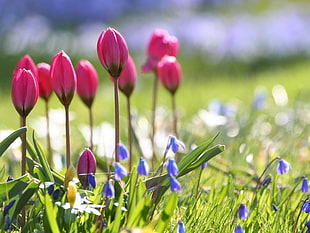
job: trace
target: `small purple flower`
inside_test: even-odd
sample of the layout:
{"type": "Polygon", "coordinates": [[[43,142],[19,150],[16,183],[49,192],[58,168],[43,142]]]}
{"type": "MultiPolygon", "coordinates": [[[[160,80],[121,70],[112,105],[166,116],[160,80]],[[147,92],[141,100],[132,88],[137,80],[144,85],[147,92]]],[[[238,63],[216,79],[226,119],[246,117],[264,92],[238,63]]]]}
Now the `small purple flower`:
{"type": "Polygon", "coordinates": [[[308,200],[306,201],[305,201],[304,205],[302,207],[302,211],[307,212],[305,213],[310,213],[310,201],[308,200]]]}
{"type": "Polygon", "coordinates": [[[249,215],[250,212],[249,211],[245,204],[240,204],[238,211],[238,215],[240,219],[246,219],[249,215]]]}
{"type": "Polygon", "coordinates": [[[185,224],[181,221],[179,219],[177,227],[177,233],[185,233],[186,231],[185,224]]]}
{"type": "Polygon", "coordinates": [[[5,231],[8,231],[12,229],[11,223],[11,219],[9,215],[7,215],[6,218],[4,228],[5,231]]]}
{"type": "Polygon", "coordinates": [[[208,164],[208,162],[209,161],[205,162],[201,165],[201,169],[205,169],[208,164]]]}
{"type": "Polygon", "coordinates": [[[267,186],[271,183],[272,179],[272,177],[271,176],[267,176],[269,177],[265,178],[261,184],[262,187],[267,186]]]}
{"type": "Polygon", "coordinates": [[[118,156],[119,160],[124,160],[129,158],[129,153],[127,149],[124,145],[120,144],[118,144],[118,156]]]}
{"type": "Polygon", "coordinates": [[[14,178],[12,176],[8,176],[7,181],[7,182],[14,181],[14,178]]]}
{"type": "Polygon", "coordinates": [[[143,175],[147,176],[149,173],[149,167],[145,159],[141,158],[140,159],[138,167],[138,175],[143,175]]]}
{"type": "Polygon", "coordinates": [[[310,231],[310,221],[308,219],[306,222],[307,232],[309,233],[310,231]]]}
{"type": "Polygon", "coordinates": [[[180,183],[179,182],[176,178],[172,176],[171,178],[170,176],[170,188],[172,192],[176,192],[180,191],[181,187],[180,183]]]}
{"type": "Polygon", "coordinates": [[[301,191],[304,193],[307,193],[309,189],[309,185],[308,180],[305,176],[302,183],[301,191]]]}
{"type": "Polygon", "coordinates": [[[116,180],[120,180],[123,176],[127,176],[128,174],[128,173],[125,167],[123,166],[118,162],[115,163],[114,172],[114,179],[116,180]]]}
{"type": "Polygon", "coordinates": [[[87,176],[87,182],[89,187],[92,186],[90,187],[96,188],[96,179],[94,174],[90,174],[88,175],[87,176]]]}
{"type": "Polygon", "coordinates": [[[171,147],[171,150],[175,153],[177,153],[178,152],[180,147],[185,150],[186,147],[185,146],[183,142],[179,140],[175,137],[173,136],[169,136],[169,141],[165,151],[165,154],[168,153],[168,152],[171,147]]]}
{"type": "Polygon", "coordinates": [[[114,197],[115,193],[115,190],[113,184],[109,181],[107,181],[104,186],[103,191],[104,196],[108,198],[114,197]]]}
{"type": "Polygon", "coordinates": [[[48,194],[51,195],[52,195],[52,194],[54,190],[55,185],[53,184],[49,185],[49,186],[47,190],[48,194]]]}
{"type": "Polygon", "coordinates": [[[172,158],[168,160],[167,169],[169,177],[170,176],[177,176],[179,171],[176,163],[174,159],[173,160],[172,158]]]}
{"type": "Polygon", "coordinates": [[[60,189],[56,189],[53,193],[52,195],[53,199],[54,200],[58,200],[60,195],[60,189]]]}
{"type": "Polygon", "coordinates": [[[244,231],[242,227],[240,226],[242,225],[237,225],[235,229],[234,233],[244,233],[244,231]]]}
{"type": "Polygon", "coordinates": [[[272,207],[274,211],[278,211],[279,210],[277,206],[274,204],[272,204],[272,207]]]}
{"type": "Polygon", "coordinates": [[[6,216],[4,215],[8,214],[9,211],[16,201],[14,198],[12,201],[7,204],[4,208],[3,212],[3,216],[6,216]]]}
{"type": "Polygon", "coordinates": [[[277,166],[276,170],[277,170],[278,175],[282,175],[284,173],[288,173],[289,171],[290,169],[291,171],[291,166],[286,160],[282,159],[280,159],[277,166]]]}

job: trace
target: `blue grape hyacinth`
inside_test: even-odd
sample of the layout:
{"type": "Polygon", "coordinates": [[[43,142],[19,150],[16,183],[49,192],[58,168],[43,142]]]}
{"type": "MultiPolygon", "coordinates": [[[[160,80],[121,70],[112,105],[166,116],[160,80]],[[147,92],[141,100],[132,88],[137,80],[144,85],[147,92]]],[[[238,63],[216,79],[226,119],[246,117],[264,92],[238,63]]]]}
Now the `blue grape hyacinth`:
{"type": "Polygon", "coordinates": [[[177,176],[179,171],[178,167],[174,159],[173,160],[172,158],[168,160],[167,167],[167,171],[169,176],[177,176]]]}
{"type": "Polygon", "coordinates": [[[290,169],[291,171],[291,166],[286,160],[282,159],[280,159],[277,166],[276,170],[277,170],[278,175],[282,175],[284,173],[288,173],[289,171],[290,169]]]}

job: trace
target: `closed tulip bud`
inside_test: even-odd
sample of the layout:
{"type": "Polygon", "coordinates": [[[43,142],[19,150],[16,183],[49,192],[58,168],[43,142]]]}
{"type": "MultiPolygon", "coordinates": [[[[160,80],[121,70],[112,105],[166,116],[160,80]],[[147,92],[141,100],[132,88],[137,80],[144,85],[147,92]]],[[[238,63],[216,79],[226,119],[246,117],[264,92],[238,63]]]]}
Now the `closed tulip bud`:
{"type": "Polygon", "coordinates": [[[31,57],[28,54],[26,55],[20,59],[15,68],[13,76],[19,69],[24,69],[29,70],[31,71],[35,78],[37,78],[38,74],[37,67],[31,57]]]}
{"type": "Polygon", "coordinates": [[[53,89],[50,73],[50,65],[46,63],[40,63],[37,65],[37,69],[38,73],[37,78],[39,86],[39,96],[44,99],[47,101],[52,93],[53,89]]]}
{"type": "Polygon", "coordinates": [[[157,68],[157,72],[159,79],[167,90],[173,95],[176,91],[181,81],[181,68],[175,57],[171,56],[164,56],[160,61],[157,68]]]}
{"type": "Polygon", "coordinates": [[[72,101],[77,84],[76,78],[76,74],[71,61],[68,55],[63,51],[61,51],[53,58],[51,66],[51,76],[53,88],[56,94],[60,101],[63,105],[68,106],[71,102],[72,101]]]}
{"type": "Polygon", "coordinates": [[[11,94],[13,103],[17,111],[22,117],[26,117],[30,112],[32,110],[38,99],[39,92],[38,85],[36,78],[35,78],[30,70],[22,69],[18,69],[14,74],[14,76],[12,82],[12,92],[11,94]]]}
{"type": "Polygon", "coordinates": [[[119,77],[127,62],[128,58],[128,49],[127,44],[124,38],[119,32],[112,28],[108,28],[105,32],[104,30],[99,37],[97,44],[97,51],[100,62],[113,78],[117,78],[119,77]]]}
{"type": "Polygon", "coordinates": [[[69,182],[67,194],[67,199],[69,203],[71,208],[73,208],[76,200],[76,197],[77,189],[74,183],[73,182],[69,182]]]}
{"type": "Polygon", "coordinates": [[[129,55],[127,63],[119,78],[118,79],[118,86],[121,91],[128,97],[130,97],[135,87],[137,77],[136,68],[134,62],[131,57],[129,55]]]}
{"type": "Polygon", "coordinates": [[[81,60],[78,64],[76,69],[77,81],[77,92],[79,96],[86,106],[91,107],[98,87],[98,76],[96,71],[92,64],[89,61],[85,60],[81,60]]]}
{"type": "Polygon", "coordinates": [[[146,62],[142,67],[142,72],[146,72],[155,71],[157,70],[157,65],[163,56],[167,55],[176,57],[178,53],[179,48],[179,44],[177,38],[173,36],[169,35],[167,31],[159,29],[156,29],[152,34],[149,42],[147,48],[147,55],[148,57],[146,62]]]}
{"type": "Polygon", "coordinates": [[[92,175],[96,173],[96,160],[93,154],[90,149],[86,148],[82,153],[80,156],[78,163],[77,169],[78,177],[80,181],[83,186],[83,188],[87,188],[91,185],[93,186],[94,185],[89,183],[88,175],[92,175]]]}

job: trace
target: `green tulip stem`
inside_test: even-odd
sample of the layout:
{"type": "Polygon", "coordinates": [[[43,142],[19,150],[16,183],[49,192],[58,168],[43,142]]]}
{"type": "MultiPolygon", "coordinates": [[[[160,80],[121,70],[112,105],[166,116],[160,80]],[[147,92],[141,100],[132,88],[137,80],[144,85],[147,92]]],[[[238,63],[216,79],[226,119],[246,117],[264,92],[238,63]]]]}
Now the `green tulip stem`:
{"type": "Polygon", "coordinates": [[[49,110],[48,99],[45,99],[45,106],[46,122],[46,138],[47,142],[48,156],[48,162],[51,168],[52,166],[53,168],[53,157],[51,145],[50,132],[49,114],[49,110]]]}
{"type": "Polygon", "coordinates": [[[133,161],[132,155],[133,157],[132,151],[133,137],[132,122],[131,111],[130,96],[127,96],[127,103],[128,119],[128,131],[129,147],[129,171],[131,171],[132,167],[132,159],[133,161]]]}
{"type": "Polygon", "coordinates": [[[119,105],[118,88],[118,79],[116,78],[114,78],[114,90],[115,108],[115,162],[119,162],[118,153],[118,147],[120,139],[119,132],[119,105]]]}
{"type": "Polygon", "coordinates": [[[70,133],[69,110],[69,105],[64,105],[65,109],[65,119],[66,135],[66,159],[67,169],[68,169],[71,163],[70,148],[70,133]]]}

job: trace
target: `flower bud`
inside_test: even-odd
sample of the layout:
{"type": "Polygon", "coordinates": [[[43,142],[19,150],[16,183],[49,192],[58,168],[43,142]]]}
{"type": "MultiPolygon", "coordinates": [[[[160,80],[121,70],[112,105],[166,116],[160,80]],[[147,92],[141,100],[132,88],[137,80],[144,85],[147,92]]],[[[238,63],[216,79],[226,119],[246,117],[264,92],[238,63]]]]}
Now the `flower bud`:
{"type": "Polygon", "coordinates": [[[124,145],[120,144],[118,144],[118,156],[119,160],[124,160],[129,158],[129,153],[127,149],[124,145]]]}
{"type": "Polygon", "coordinates": [[[240,219],[246,219],[249,215],[250,213],[248,209],[245,204],[240,204],[238,211],[238,215],[240,219]]]}
{"type": "Polygon", "coordinates": [[[79,96],[86,106],[91,107],[98,87],[98,76],[96,71],[92,64],[87,60],[81,60],[78,64],[76,69],[77,81],[77,92],[79,96]]]}
{"type": "Polygon", "coordinates": [[[175,160],[171,158],[171,159],[168,160],[167,169],[168,175],[171,176],[177,176],[179,171],[176,162],[175,164],[175,160]]]}
{"type": "Polygon", "coordinates": [[[120,90],[128,97],[130,97],[135,87],[136,83],[137,76],[136,69],[133,59],[129,55],[127,63],[119,78],[118,79],[118,85],[120,90]]]}
{"type": "Polygon", "coordinates": [[[149,167],[146,161],[144,160],[146,159],[140,158],[140,160],[137,170],[138,170],[138,174],[141,175],[145,175],[146,177],[149,173],[149,167]]]}
{"type": "Polygon", "coordinates": [[[177,38],[173,36],[169,35],[167,31],[159,29],[156,29],[152,34],[149,42],[147,48],[147,55],[148,57],[146,62],[142,67],[142,72],[146,72],[155,71],[157,70],[157,65],[163,56],[167,55],[176,57],[178,53],[179,48],[179,44],[177,38]]]}
{"type": "Polygon", "coordinates": [[[53,90],[51,78],[50,73],[50,65],[46,63],[40,63],[37,65],[37,69],[38,73],[37,78],[39,86],[39,96],[44,99],[47,100],[48,100],[53,90]]]}
{"type": "Polygon", "coordinates": [[[14,76],[12,82],[12,92],[11,94],[13,103],[17,111],[22,117],[26,117],[30,112],[36,103],[38,98],[39,93],[38,84],[36,78],[35,78],[30,70],[22,69],[18,69],[14,74],[14,76]]]}
{"type": "Polygon", "coordinates": [[[175,57],[171,56],[164,56],[160,61],[158,64],[157,71],[159,79],[167,90],[173,95],[176,91],[181,81],[181,68],[175,57]]]}
{"type": "Polygon", "coordinates": [[[179,220],[178,222],[177,229],[177,233],[185,233],[186,231],[184,222],[183,222],[179,220]]]}
{"type": "Polygon", "coordinates": [[[171,176],[169,180],[170,182],[170,188],[172,192],[176,192],[180,191],[181,187],[181,186],[178,180],[173,176],[172,177],[171,176]]]}
{"type": "Polygon", "coordinates": [[[82,152],[82,153],[80,156],[77,169],[78,177],[80,181],[83,186],[83,188],[88,188],[90,184],[89,185],[88,179],[88,175],[92,175],[96,173],[96,160],[91,150],[87,148],[82,152]]]}
{"type": "Polygon", "coordinates": [[[301,189],[303,193],[307,193],[309,189],[309,183],[307,178],[305,177],[304,176],[301,189]]]}
{"type": "Polygon", "coordinates": [[[72,101],[77,84],[76,78],[76,74],[71,61],[68,55],[63,51],[62,51],[55,55],[55,56],[52,61],[51,68],[51,76],[53,88],[56,94],[60,101],[63,105],[68,106],[71,102],[72,101]]]}
{"type": "Polygon", "coordinates": [[[20,59],[15,68],[13,75],[20,69],[23,69],[30,70],[36,79],[38,77],[38,73],[37,68],[34,62],[31,57],[28,54],[26,55],[20,59]]]}
{"type": "Polygon", "coordinates": [[[70,181],[68,187],[67,195],[67,199],[69,203],[71,208],[73,208],[76,200],[76,197],[77,189],[74,183],[70,181]]]}
{"type": "Polygon", "coordinates": [[[114,197],[115,193],[115,190],[113,184],[109,181],[107,181],[104,186],[103,191],[104,196],[108,198],[114,197]]]}
{"type": "Polygon", "coordinates": [[[128,59],[128,49],[127,44],[125,40],[119,32],[112,28],[108,28],[105,32],[104,30],[99,37],[97,44],[97,51],[100,62],[113,78],[118,78],[126,64],[128,59]]]}
{"type": "Polygon", "coordinates": [[[70,165],[67,169],[66,174],[65,172],[64,186],[67,187],[68,187],[69,182],[72,181],[76,173],[76,171],[72,164],[70,164],[70,165]]]}
{"type": "Polygon", "coordinates": [[[123,166],[118,162],[115,163],[114,172],[114,179],[117,180],[122,180],[120,179],[124,176],[127,176],[128,174],[128,173],[125,167],[123,166]]]}

